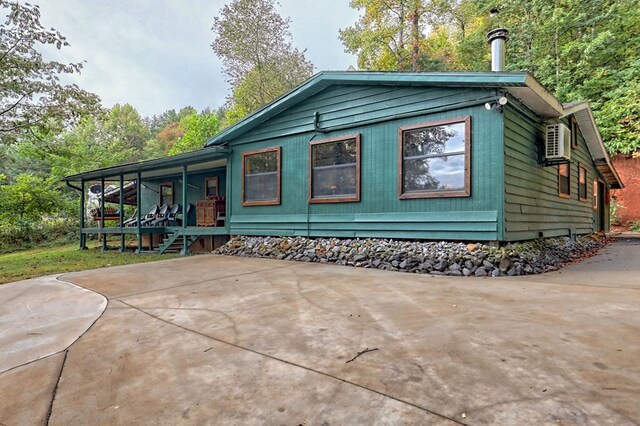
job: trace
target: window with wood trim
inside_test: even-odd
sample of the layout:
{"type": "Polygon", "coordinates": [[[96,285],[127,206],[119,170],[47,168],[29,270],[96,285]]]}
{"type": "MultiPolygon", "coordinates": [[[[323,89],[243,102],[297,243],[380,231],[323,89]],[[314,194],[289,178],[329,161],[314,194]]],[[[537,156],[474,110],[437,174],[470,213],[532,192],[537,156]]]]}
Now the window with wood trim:
{"type": "Polygon", "coordinates": [[[599,181],[595,180],[593,182],[593,189],[592,206],[593,210],[597,210],[598,208],[598,182],[599,181]]]}
{"type": "Polygon", "coordinates": [[[579,165],[578,169],[579,173],[578,192],[579,200],[585,202],[588,200],[587,177],[587,169],[583,165],[579,165]]]}
{"type": "Polygon", "coordinates": [[[571,198],[570,187],[570,163],[563,163],[558,165],[558,184],[559,196],[565,198],[571,198]]]}
{"type": "Polygon", "coordinates": [[[265,149],[242,153],[242,206],[270,205],[280,205],[281,151],[281,147],[274,147],[265,149]]]}
{"type": "Polygon", "coordinates": [[[171,206],[174,204],[174,199],[173,182],[169,182],[160,184],[160,189],[159,193],[160,197],[160,205],[164,205],[171,206]]]}
{"type": "Polygon", "coordinates": [[[398,178],[398,190],[400,199],[436,197],[451,197],[470,196],[470,168],[471,118],[468,116],[459,118],[402,127],[399,129],[398,178]]]}
{"type": "Polygon", "coordinates": [[[578,148],[579,141],[578,134],[578,129],[577,121],[575,117],[571,117],[570,121],[571,143],[571,147],[574,148],[578,148]]]}
{"type": "Polygon", "coordinates": [[[211,197],[219,195],[219,177],[215,176],[213,177],[209,177],[205,178],[205,198],[211,197]]]}
{"type": "Polygon", "coordinates": [[[360,201],[360,134],[310,142],[309,150],[309,202],[314,203],[345,202],[355,202],[360,201]]]}

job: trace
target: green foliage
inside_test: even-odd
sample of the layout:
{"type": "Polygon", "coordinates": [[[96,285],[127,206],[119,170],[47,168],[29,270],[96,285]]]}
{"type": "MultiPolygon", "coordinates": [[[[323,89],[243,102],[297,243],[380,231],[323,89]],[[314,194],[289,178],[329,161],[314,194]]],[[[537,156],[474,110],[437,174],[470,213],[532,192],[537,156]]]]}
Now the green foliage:
{"type": "Polygon", "coordinates": [[[180,121],[180,125],[184,130],[184,135],[174,143],[168,154],[172,155],[194,151],[203,148],[206,140],[217,133],[220,128],[220,122],[216,113],[206,110],[199,114],[193,114],[185,117],[180,121]]]}
{"type": "Polygon", "coordinates": [[[189,115],[196,114],[197,110],[191,106],[186,106],[176,113],[175,109],[168,110],[161,114],[145,118],[143,121],[148,130],[151,137],[155,137],[166,128],[171,125],[178,122],[185,117],[189,115]]]}
{"type": "Polygon", "coordinates": [[[128,160],[133,161],[142,159],[141,153],[149,137],[149,132],[147,128],[144,124],[142,118],[134,107],[128,104],[122,105],[116,104],[108,113],[101,122],[101,133],[102,143],[110,146],[112,151],[119,150],[131,150],[132,154],[128,160]]]}
{"type": "Polygon", "coordinates": [[[640,232],[640,221],[635,221],[637,222],[631,222],[630,225],[630,230],[633,232],[640,232]]]}
{"type": "Polygon", "coordinates": [[[232,89],[232,95],[228,100],[228,110],[226,116],[226,125],[230,125],[246,114],[268,103],[311,76],[313,69],[312,64],[305,58],[304,53],[293,47],[290,41],[289,19],[281,17],[275,10],[275,0],[234,0],[229,4],[224,6],[214,21],[213,30],[216,36],[212,46],[217,56],[221,58],[232,89]]]}
{"type": "Polygon", "coordinates": [[[621,220],[621,218],[620,211],[625,208],[617,199],[613,198],[611,198],[610,205],[610,222],[613,224],[619,225],[621,220]]]}
{"type": "Polygon", "coordinates": [[[136,157],[136,150],[125,145],[118,139],[112,138],[105,129],[105,122],[109,117],[102,117],[86,116],[73,130],[46,141],[35,139],[23,142],[17,149],[18,156],[26,159],[30,159],[48,165],[50,175],[60,180],[65,176],[99,168],[107,167],[129,161],[136,157]]]}
{"type": "Polygon", "coordinates": [[[413,0],[352,0],[350,4],[353,8],[363,11],[363,15],[355,25],[340,31],[340,38],[345,46],[347,52],[358,55],[358,66],[363,69],[414,71],[440,68],[428,55],[424,41],[424,34],[429,23],[428,19],[433,13],[434,6],[431,1],[413,0]]]}
{"type": "Polygon", "coordinates": [[[0,0],[0,11],[6,14],[6,18],[0,25],[0,144],[10,144],[18,142],[22,136],[31,132],[48,132],[55,128],[59,131],[66,125],[75,123],[83,113],[99,110],[99,99],[94,95],[80,89],[75,85],[65,85],[60,82],[60,77],[66,74],[79,73],[82,67],[82,63],[65,64],[44,59],[38,49],[48,45],[59,49],[69,45],[65,38],[56,30],[43,27],[40,22],[40,11],[38,6],[16,1],[0,0]]]}
{"type": "Polygon", "coordinates": [[[7,183],[7,179],[3,176],[3,182],[0,182],[0,204],[3,208],[0,211],[0,223],[21,226],[30,222],[39,220],[45,215],[56,213],[61,205],[60,195],[56,188],[57,183],[55,178],[39,178],[29,174],[21,174],[16,176],[13,183],[7,183]]]}
{"type": "Polygon", "coordinates": [[[77,219],[61,218],[33,221],[24,221],[20,224],[0,222],[0,253],[6,252],[10,252],[40,245],[47,243],[70,243],[78,240],[79,230],[79,223],[77,219]]]}
{"type": "MultiPolygon", "coordinates": [[[[637,76],[632,76],[624,83],[605,95],[608,99],[602,103],[597,115],[597,120],[601,134],[607,145],[608,150],[613,153],[618,153],[627,154],[640,151],[640,78],[637,76]]],[[[638,70],[640,68],[640,59],[636,61],[638,70]]]]}
{"type": "Polygon", "coordinates": [[[340,35],[347,51],[358,55],[359,68],[373,70],[425,70],[443,68],[449,70],[476,71],[488,70],[490,63],[486,35],[491,28],[506,27],[511,32],[507,51],[507,68],[511,70],[527,70],[532,73],[563,102],[589,100],[607,147],[611,153],[631,153],[640,149],[640,11],[635,0],[567,0],[562,2],[547,0],[512,0],[498,4],[478,0],[352,0],[351,6],[365,12],[355,25],[341,31],[340,35]],[[489,9],[499,6],[500,13],[494,18],[489,17],[489,9]],[[416,10],[420,19],[415,21],[416,10]]]}

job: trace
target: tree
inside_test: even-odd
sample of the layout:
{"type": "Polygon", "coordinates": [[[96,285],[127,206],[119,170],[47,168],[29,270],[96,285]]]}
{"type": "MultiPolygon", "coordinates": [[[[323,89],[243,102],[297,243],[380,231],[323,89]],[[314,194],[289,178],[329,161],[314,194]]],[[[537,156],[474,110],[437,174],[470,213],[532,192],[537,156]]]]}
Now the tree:
{"type": "Polygon", "coordinates": [[[219,17],[215,17],[213,28],[215,39],[212,45],[214,52],[221,58],[232,89],[232,95],[228,101],[230,111],[227,115],[227,124],[232,124],[240,117],[271,101],[310,77],[313,70],[312,64],[305,58],[304,54],[291,45],[289,29],[289,19],[281,17],[275,9],[274,0],[233,0],[230,4],[223,7],[219,17]]]}
{"type": "Polygon", "coordinates": [[[15,181],[11,184],[8,184],[5,176],[0,175],[0,203],[3,207],[0,211],[0,223],[19,224],[29,221],[36,221],[41,219],[43,215],[55,213],[61,206],[61,198],[56,186],[57,183],[54,177],[46,178],[41,178],[28,174],[21,174],[15,177],[15,181]]]}
{"type": "Polygon", "coordinates": [[[634,0],[568,0],[561,2],[553,2],[549,0],[512,0],[506,3],[498,16],[499,22],[510,30],[511,36],[507,51],[507,68],[512,69],[525,69],[531,72],[563,102],[586,100],[591,102],[595,117],[610,152],[629,153],[640,149],[640,134],[638,90],[640,86],[640,12],[634,0]]]}
{"type": "Polygon", "coordinates": [[[491,28],[504,27],[510,30],[506,66],[508,70],[528,70],[563,102],[589,100],[610,153],[630,153],[640,149],[640,107],[638,99],[640,84],[640,9],[634,0],[510,0],[499,4],[479,0],[351,0],[352,7],[365,10],[362,18],[353,26],[341,31],[341,38],[347,51],[358,54],[358,67],[365,69],[398,70],[426,70],[442,68],[447,70],[482,71],[489,69],[490,55],[486,35],[491,28]],[[499,14],[491,18],[489,11],[499,5],[499,14]]]}
{"type": "Polygon", "coordinates": [[[142,118],[134,107],[129,104],[122,105],[116,104],[108,113],[101,123],[104,141],[115,150],[133,150],[132,155],[127,159],[130,161],[135,161],[143,158],[143,150],[149,137],[149,132],[142,120],[142,118]]]}
{"type": "Polygon", "coordinates": [[[60,49],[70,45],[56,29],[45,29],[40,22],[40,11],[37,5],[22,4],[16,1],[0,0],[0,8],[7,13],[6,19],[0,27],[0,143],[8,144],[17,141],[22,133],[54,128],[62,129],[66,125],[77,122],[83,112],[99,110],[99,99],[94,95],[82,90],[75,85],[65,85],[60,82],[60,77],[65,74],[79,73],[83,63],[64,64],[57,61],[45,61],[36,47],[50,45],[60,49]]]}
{"type": "Polygon", "coordinates": [[[433,17],[433,6],[430,1],[420,0],[351,0],[351,7],[364,11],[363,15],[355,25],[340,31],[340,38],[345,46],[345,51],[358,55],[358,65],[360,69],[379,70],[417,71],[442,68],[439,62],[431,60],[424,42],[426,29],[429,22],[433,17]]]}
{"type": "Polygon", "coordinates": [[[220,122],[216,113],[206,110],[199,114],[193,114],[182,119],[180,124],[184,131],[184,135],[173,145],[168,154],[173,155],[202,149],[207,139],[216,134],[220,128],[220,122]]]}
{"type": "Polygon", "coordinates": [[[175,121],[170,123],[155,136],[155,138],[148,141],[144,149],[145,158],[148,159],[157,158],[168,155],[170,151],[175,144],[184,134],[184,129],[179,121],[175,121]]]}
{"type": "Polygon", "coordinates": [[[20,144],[17,149],[17,156],[39,164],[46,164],[49,169],[47,174],[60,180],[65,176],[95,169],[113,166],[128,161],[136,155],[135,149],[125,147],[118,141],[111,138],[104,128],[107,118],[103,116],[86,116],[70,131],[52,138],[33,138],[20,144]]]}

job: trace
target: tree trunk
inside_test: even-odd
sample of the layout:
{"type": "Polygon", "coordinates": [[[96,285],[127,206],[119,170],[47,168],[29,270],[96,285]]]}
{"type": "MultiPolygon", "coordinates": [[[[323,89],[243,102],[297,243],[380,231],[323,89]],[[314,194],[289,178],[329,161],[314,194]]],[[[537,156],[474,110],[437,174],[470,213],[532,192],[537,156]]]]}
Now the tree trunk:
{"type": "Polygon", "coordinates": [[[418,63],[419,59],[419,53],[420,48],[419,44],[420,38],[420,29],[419,25],[420,15],[419,7],[415,7],[411,15],[412,44],[412,71],[419,71],[419,65],[418,63]]]}
{"type": "Polygon", "coordinates": [[[397,66],[398,70],[403,71],[405,70],[404,61],[404,52],[405,46],[404,39],[405,13],[404,0],[400,1],[400,9],[398,14],[399,18],[399,31],[398,52],[396,52],[397,62],[397,66]]]}

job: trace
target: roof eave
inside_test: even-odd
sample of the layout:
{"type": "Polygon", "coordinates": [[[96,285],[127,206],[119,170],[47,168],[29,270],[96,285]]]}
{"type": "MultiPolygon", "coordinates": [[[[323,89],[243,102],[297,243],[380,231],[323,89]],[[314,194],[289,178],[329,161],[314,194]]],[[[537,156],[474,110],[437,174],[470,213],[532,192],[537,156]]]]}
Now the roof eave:
{"type": "Polygon", "coordinates": [[[562,117],[572,115],[575,117],[585,139],[590,153],[599,171],[604,175],[607,182],[612,189],[620,189],[624,188],[624,184],[613,166],[599,131],[592,111],[587,101],[583,101],[567,104],[562,117]]]}
{"type": "Polygon", "coordinates": [[[156,170],[183,165],[195,164],[211,160],[213,155],[220,158],[228,156],[231,152],[231,148],[219,146],[210,146],[197,151],[156,159],[120,165],[99,169],[93,170],[64,177],[62,180],[68,182],[74,182],[113,177],[139,171],[142,172],[156,170]]]}
{"type": "Polygon", "coordinates": [[[521,87],[525,89],[530,75],[525,72],[454,72],[412,73],[340,71],[328,71],[318,73],[300,85],[226,129],[206,141],[205,146],[213,146],[227,142],[254,128],[261,123],[299,102],[321,91],[330,85],[341,84],[362,84],[371,83],[393,85],[422,85],[445,86],[490,87],[521,87]]]}

